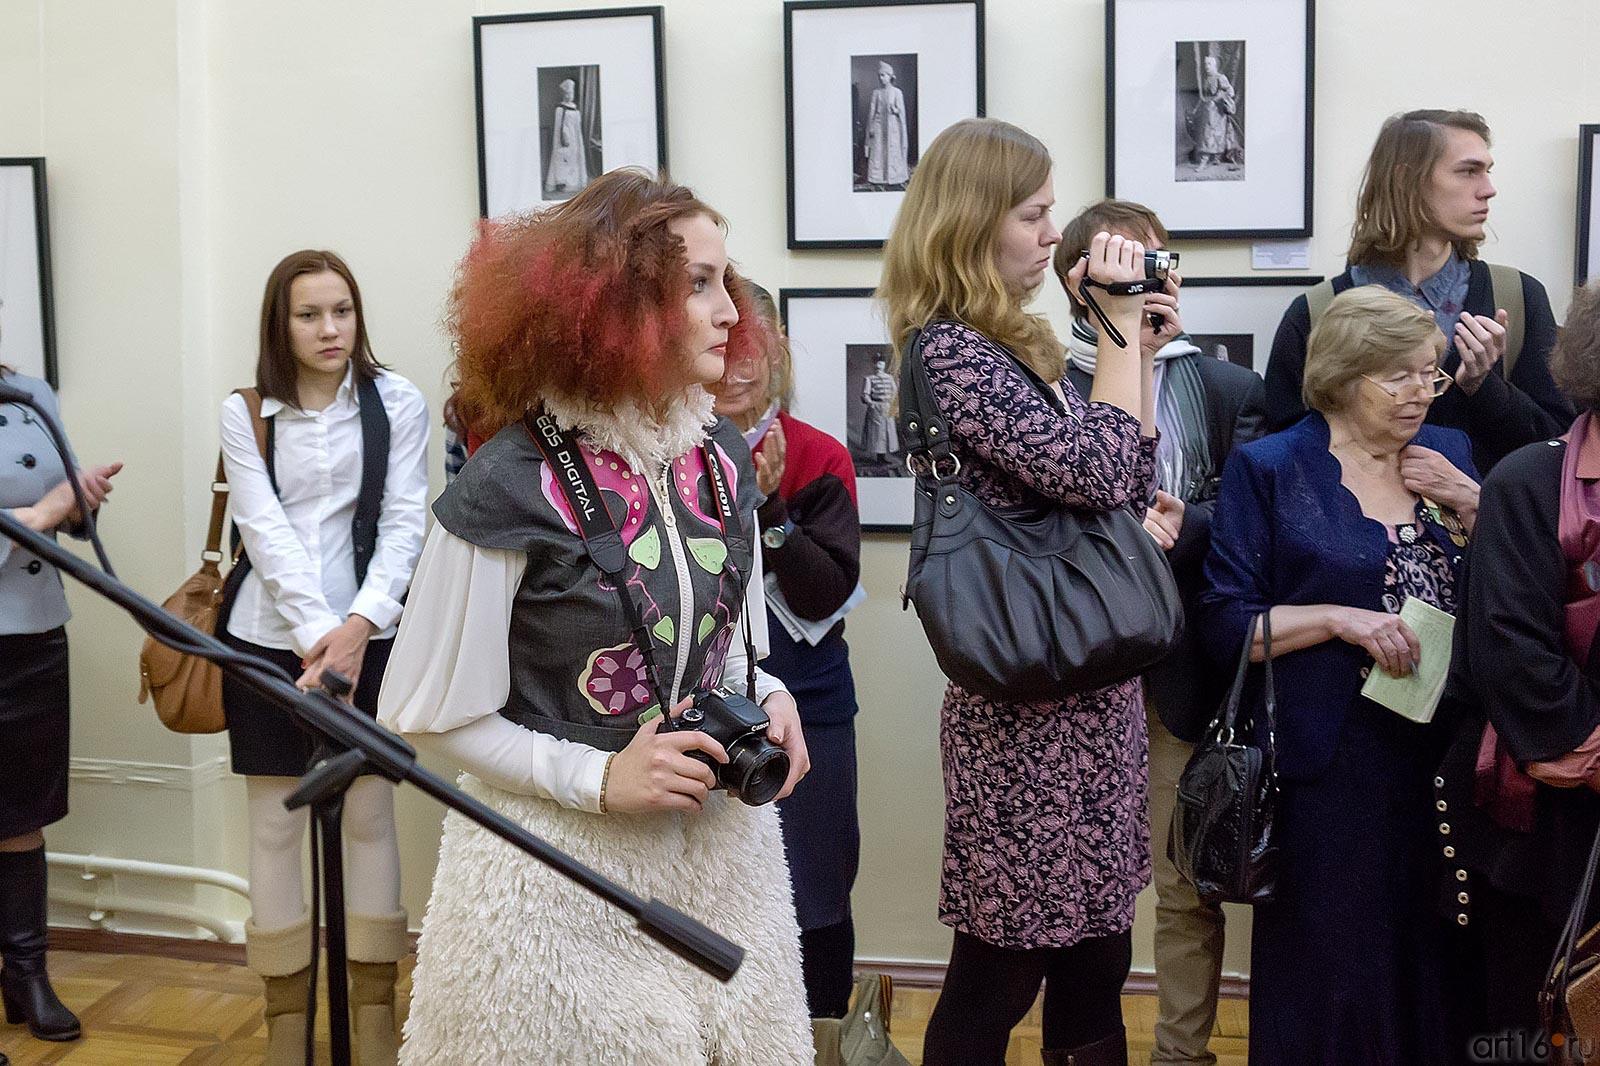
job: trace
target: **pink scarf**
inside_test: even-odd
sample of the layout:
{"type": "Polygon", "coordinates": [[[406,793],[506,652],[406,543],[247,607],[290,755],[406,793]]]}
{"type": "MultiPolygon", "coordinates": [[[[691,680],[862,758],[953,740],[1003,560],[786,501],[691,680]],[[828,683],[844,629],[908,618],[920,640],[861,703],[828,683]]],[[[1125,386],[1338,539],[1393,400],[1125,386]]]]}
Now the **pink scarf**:
{"type": "MultiPolygon", "coordinates": [[[[1600,624],[1600,428],[1592,411],[1579,416],[1564,438],[1569,443],[1563,460],[1560,488],[1558,538],[1568,567],[1565,588],[1565,642],[1568,653],[1579,665],[1586,665],[1600,624]]],[[[1490,723],[1485,725],[1478,753],[1475,779],[1475,802],[1505,828],[1526,833],[1533,830],[1536,781],[1520,769],[1490,723]]]]}

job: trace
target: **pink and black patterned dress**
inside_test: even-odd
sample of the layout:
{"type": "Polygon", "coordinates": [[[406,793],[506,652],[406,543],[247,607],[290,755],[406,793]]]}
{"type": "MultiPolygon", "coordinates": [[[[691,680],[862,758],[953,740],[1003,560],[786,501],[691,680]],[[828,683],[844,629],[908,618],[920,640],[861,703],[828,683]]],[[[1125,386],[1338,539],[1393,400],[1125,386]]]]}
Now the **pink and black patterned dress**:
{"type": "MultiPolygon", "coordinates": [[[[939,920],[993,945],[1016,949],[1069,946],[1083,939],[1119,934],[1131,928],[1136,894],[1151,880],[1150,845],[1146,814],[1147,738],[1139,679],[1061,699],[1009,704],[980,697],[951,682],[942,705],[940,738],[946,795],[946,828],[939,920]]],[[[1110,404],[1088,403],[1063,381],[1064,415],[1033,387],[1011,356],[980,333],[960,324],[940,322],[925,329],[924,356],[938,409],[948,421],[964,487],[991,507],[1054,501],[1097,511],[1142,504],[1154,483],[1155,438],[1141,438],[1139,420],[1110,404]]]]}

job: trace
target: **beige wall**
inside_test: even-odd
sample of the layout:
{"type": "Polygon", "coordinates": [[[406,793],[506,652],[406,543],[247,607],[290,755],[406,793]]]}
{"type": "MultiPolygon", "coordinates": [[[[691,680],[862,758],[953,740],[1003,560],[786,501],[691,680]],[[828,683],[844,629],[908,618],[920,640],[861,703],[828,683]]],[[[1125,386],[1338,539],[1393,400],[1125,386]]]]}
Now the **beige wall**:
{"type": "MultiPolygon", "coordinates": [[[[131,584],[158,599],[191,569],[203,528],[217,402],[250,374],[259,290],[267,270],[288,249],[312,244],[340,249],[361,278],[379,356],[422,385],[437,412],[446,347],[437,323],[450,270],[472,232],[476,203],[470,16],[591,5],[535,0],[496,4],[451,0],[212,0],[5,0],[0,3],[0,154],[48,156],[63,405],[81,455],[128,462],[105,520],[108,548],[131,584]]],[[[1560,313],[1572,273],[1576,124],[1600,119],[1600,14],[1590,0],[1465,0],[1449,5],[1340,0],[1319,10],[1314,271],[1338,270],[1358,168],[1381,117],[1409,105],[1466,106],[1482,111],[1497,131],[1499,199],[1487,256],[1518,264],[1546,281],[1560,313]]],[[[668,0],[666,25],[670,152],[675,172],[732,219],[731,253],[766,286],[872,286],[879,270],[875,252],[792,254],[784,249],[782,18],[777,0],[668,0]]],[[[137,632],[129,621],[74,591],[74,815],[51,832],[52,848],[243,871],[245,828],[239,783],[215,772],[222,741],[167,735],[134,700],[137,632]]],[[[856,903],[863,956],[942,959],[949,937],[933,919],[942,811],[935,736],[940,682],[914,619],[895,600],[906,559],[903,538],[869,536],[863,557],[870,599],[850,624],[864,712],[860,722],[865,863],[856,903]]],[[[1053,148],[1061,216],[1100,193],[1103,171],[1103,4],[1089,0],[988,0],[988,112],[1031,128],[1053,148]]],[[[426,899],[440,810],[410,794],[400,804],[408,903],[416,919],[426,899]]],[[[1218,242],[1184,247],[1188,274],[1248,274],[1248,245],[1218,242]]],[[[238,903],[204,892],[199,904],[238,918],[238,903]]],[[[1230,946],[1229,970],[1242,971],[1248,956],[1242,934],[1230,946]]],[[[153,883],[122,878],[123,894],[163,895],[153,883]]],[[[1149,966],[1148,924],[1141,924],[1137,960],[1149,966]]],[[[1062,300],[1047,293],[1041,303],[1061,322],[1062,300]]]]}

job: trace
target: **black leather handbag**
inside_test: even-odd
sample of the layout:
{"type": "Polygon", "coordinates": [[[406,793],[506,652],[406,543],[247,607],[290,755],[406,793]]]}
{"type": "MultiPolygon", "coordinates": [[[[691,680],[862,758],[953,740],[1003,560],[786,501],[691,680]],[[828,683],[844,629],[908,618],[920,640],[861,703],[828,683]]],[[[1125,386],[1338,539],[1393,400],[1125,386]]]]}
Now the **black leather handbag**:
{"type": "Polygon", "coordinates": [[[1247,632],[1236,676],[1225,701],[1180,776],[1168,847],[1174,865],[1206,902],[1270,903],[1275,895],[1278,857],[1272,834],[1278,795],[1275,742],[1275,694],[1272,669],[1270,616],[1265,612],[1259,615],[1265,656],[1262,713],[1241,721],[1239,707],[1249,671],[1255,619],[1247,632]]]}
{"type": "MultiPolygon", "coordinates": [[[[909,337],[901,366],[900,425],[916,487],[909,569],[903,604],[914,606],[941,669],[953,682],[981,696],[1012,702],[1053,699],[1106,686],[1141,674],[1168,654],[1182,631],[1182,605],[1166,557],[1131,511],[1083,512],[1057,504],[1001,509],[989,508],[957,483],[961,462],[951,449],[949,425],[938,411],[922,357],[920,331],[909,337]]],[[[1064,411],[1060,397],[1024,364],[1014,363],[1053,406],[1064,411]]]]}

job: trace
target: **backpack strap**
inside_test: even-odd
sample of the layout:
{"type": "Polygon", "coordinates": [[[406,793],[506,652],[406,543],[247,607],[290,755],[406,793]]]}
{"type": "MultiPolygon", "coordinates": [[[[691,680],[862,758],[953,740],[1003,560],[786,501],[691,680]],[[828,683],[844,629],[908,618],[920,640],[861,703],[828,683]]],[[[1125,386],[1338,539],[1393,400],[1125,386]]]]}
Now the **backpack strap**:
{"type": "Polygon", "coordinates": [[[1503,374],[1507,381],[1511,378],[1523,344],[1526,320],[1521,272],[1513,267],[1497,264],[1485,263],[1490,275],[1493,307],[1506,309],[1508,318],[1507,325],[1506,351],[1502,363],[1503,374]]]}
{"type": "Polygon", "coordinates": [[[1308,335],[1310,328],[1314,328],[1320,318],[1331,303],[1335,295],[1332,279],[1321,282],[1307,290],[1306,295],[1309,317],[1308,335]]]}
{"type": "Polygon", "coordinates": [[[358,376],[357,395],[362,435],[362,474],[352,525],[352,534],[355,568],[358,587],[364,580],[378,540],[378,525],[385,488],[390,447],[391,427],[384,404],[375,379],[358,376]]]}

